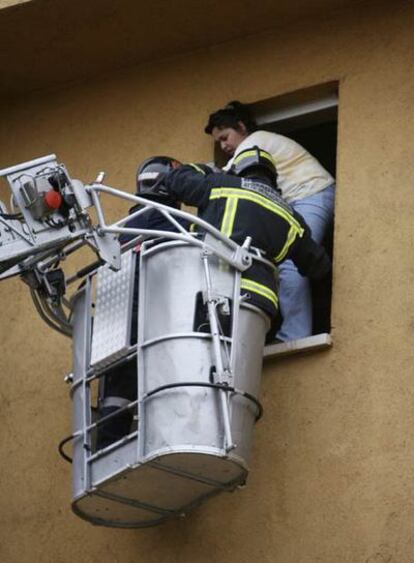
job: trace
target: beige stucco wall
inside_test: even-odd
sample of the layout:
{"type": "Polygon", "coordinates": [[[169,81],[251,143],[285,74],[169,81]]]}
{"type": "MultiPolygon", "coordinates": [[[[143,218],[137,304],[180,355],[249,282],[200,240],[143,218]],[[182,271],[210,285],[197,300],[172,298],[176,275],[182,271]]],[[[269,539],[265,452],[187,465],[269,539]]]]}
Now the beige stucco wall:
{"type": "Polygon", "coordinates": [[[414,559],[413,315],[414,277],[411,254],[414,244],[412,179],[414,175],[413,46],[414,8],[403,2],[400,7],[381,5],[310,22],[303,21],[290,28],[226,44],[155,64],[138,67],[55,91],[26,97],[3,110],[0,121],[0,167],[55,151],[73,175],[86,180],[105,168],[108,182],[132,190],[136,163],[148,155],[164,152],[189,161],[211,159],[211,141],[201,132],[208,112],[231,98],[255,101],[327,81],[340,80],[337,214],[336,218],[332,350],[268,363],[264,370],[262,397],[266,413],[256,430],[255,452],[247,488],[240,493],[215,498],[187,519],[150,530],[120,531],[93,527],[70,514],[70,468],[57,456],[56,443],[70,432],[70,405],[62,375],[70,368],[69,342],[50,331],[35,315],[25,285],[13,279],[0,284],[1,325],[0,484],[0,560],[6,563],[83,561],[133,563],[259,561],[285,563],[411,563],[414,559]]]}

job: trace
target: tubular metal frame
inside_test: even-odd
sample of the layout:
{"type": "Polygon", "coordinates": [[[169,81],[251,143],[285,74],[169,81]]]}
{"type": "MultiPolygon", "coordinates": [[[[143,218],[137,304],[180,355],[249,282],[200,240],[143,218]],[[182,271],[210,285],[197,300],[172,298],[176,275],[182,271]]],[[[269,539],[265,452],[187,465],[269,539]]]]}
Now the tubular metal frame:
{"type": "MultiPolygon", "coordinates": [[[[61,442],[60,451],[68,459],[62,448],[69,440],[73,440],[74,453],[73,458],[85,490],[106,499],[151,511],[160,517],[156,520],[140,524],[134,521],[123,523],[122,527],[147,526],[180,514],[184,510],[190,509],[204,499],[223,490],[232,490],[240,484],[240,476],[232,482],[223,483],[157,462],[157,452],[151,452],[151,459],[145,458],[145,411],[148,401],[156,394],[173,387],[209,387],[218,393],[223,433],[220,457],[225,459],[231,455],[247,473],[244,461],[231,451],[237,447],[233,439],[231,427],[231,396],[238,395],[253,403],[261,415],[261,405],[254,396],[240,389],[235,388],[233,384],[237,353],[236,347],[240,308],[243,300],[240,295],[241,276],[256,260],[275,270],[274,265],[263,257],[259,249],[251,248],[249,236],[243,245],[239,245],[208,223],[189,213],[127,193],[97,182],[83,187],[96,210],[97,223],[94,227],[84,208],[79,216],[82,220],[80,230],[37,246],[36,240],[25,240],[34,249],[32,254],[24,253],[11,273],[36,269],[41,275],[51,271],[57,261],[62,261],[85,245],[90,246],[101,257],[98,262],[93,262],[66,280],[67,285],[83,279],[83,286],[71,295],[72,314],[79,300],[83,305],[82,316],[77,325],[83,336],[83,342],[77,344],[79,356],[71,392],[78,418],[72,435],[61,442]],[[92,451],[92,432],[101,424],[110,419],[112,414],[96,422],[92,420],[91,383],[103,375],[112,365],[97,369],[90,366],[92,324],[90,307],[92,303],[92,278],[101,263],[108,261],[115,270],[119,268],[116,256],[109,256],[112,247],[107,245],[108,235],[134,235],[134,241],[143,240],[140,255],[141,264],[154,251],[153,238],[169,239],[171,245],[187,245],[199,248],[203,266],[205,287],[204,296],[210,327],[210,333],[180,333],[168,335],[169,340],[192,336],[210,340],[215,369],[214,380],[210,384],[194,381],[172,385],[164,385],[145,393],[145,374],[144,355],[149,348],[167,337],[154,338],[145,341],[143,331],[139,329],[136,351],[139,376],[137,400],[129,402],[122,410],[137,409],[138,430],[102,450],[92,451]],[[177,510],[169,510],[97,489],[92,473],[94,463],[108,453],[136,439],[135,469],[145,463],[160,470],[188,479],[211,485],[214,489],[177,510]],[[214,292],[210,271],[212,256],[223,261],[235,270],[232,292],[232,309],[231,336],[225,336],[221,330],[217,310],[222,301],[214,292]],[[142,208],[112,224],[107,224],[99,194],[110,195],[142,206],[142,208]],[[156,209],[176,228],[176,232],[124,227],[128,221],[145,213],[149,209],[156,209]],[[183,219],[196,224],[204,234],[202,238],[185,230],[177,219],[183,219]]],[[[63,297],[52,300],[32,288],[32,297],[40,316],[51,328],[71,337],[70,321],[60,304],[67,303],[63,297]]],[[[30,165],[37,166],[50,162],[51,156],[0,171],[2,175],[26,171],[30,165]]],[[[140,299],[138,326],[142,326],[146,313],[146,304],[140,299]]],[[[119,526],[116,522],[89,517],[94,523],[119,526]]],[[[140,278],[140,290],[146,284],[146,268],[142,267],[140,278]]],[[[135,353],[132,347],[116,364],[133,357],[135,353]]],[[[81,518],[85,516],[74,501],[73,509],[81,518]]],[[[121,254],[131,247],[131,242],[120,249],[121,254]]],[[[6,223],[11,230],[15,230],[12,224],[6,223]]],[[[209,453],[209,447],[204,447],[204,453],[209,453]]],[[[211,452],[217,454],[217,449],[211,448],[211,452]]],[[[7,221],[0,216],[1,224],[7,221]]],[[[24,236],[19,230],[16,235],[24,236]]]]}

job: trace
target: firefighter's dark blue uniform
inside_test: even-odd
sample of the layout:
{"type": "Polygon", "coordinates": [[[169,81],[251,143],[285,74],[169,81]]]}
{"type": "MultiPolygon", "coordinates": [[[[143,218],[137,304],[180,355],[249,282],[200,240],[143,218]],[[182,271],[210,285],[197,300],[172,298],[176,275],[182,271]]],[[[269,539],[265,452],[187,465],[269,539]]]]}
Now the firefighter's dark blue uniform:
{"type": "MultiPolygon", "coordinates": [[[[199,217],[219,229],[222,233],[241,245],[247,236],[252,237],[252,245],[265,252],[265,257],[276,265],[288,258],[292,259],[301,274],[316,278],[323,277],[330,269],[330,261],[323,248],[312,240],[309,229],[301,216],[297,213],[281,198],[276,189],[264,179],[242,178],[233,175],[220,173],[206,173],[205,169],[195,165],[185,165],[165,175],[162,181],[162,185],[170,195],[187,204],[197,207],[199,217]]],[[[274,320],[278,314],[277,282],[272,269],[256,261],[253,266],[243,273],[241,287],[244,294],[248,295],[252,303],[264,310],[274,320]]]]}

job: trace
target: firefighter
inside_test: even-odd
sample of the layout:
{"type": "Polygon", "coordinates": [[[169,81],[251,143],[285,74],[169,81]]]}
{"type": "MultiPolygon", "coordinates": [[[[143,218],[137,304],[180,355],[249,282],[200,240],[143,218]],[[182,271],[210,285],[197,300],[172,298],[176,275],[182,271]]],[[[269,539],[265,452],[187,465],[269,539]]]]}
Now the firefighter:
{"type": "MultiPolygon", "coordinates": [[[[247,236],[252,237],[252,245],[262,250],[267,258],[277,265],[289,258],[293,260],[301,275],[316,279],[324,277],[330,270],[331,264],[325,250],[312,239],[309,228],[301,216],[296,212],[283,200],[277,187],[277,174],[272,155],[256,146],[242,151],[234,160],[229,173],[214,173],[204,166],[184,165],[174,169],[170,166],[154,180],[153,193],[163,193],[178,201],[198,208],[199,217],[211,224],[237,243],[242,244],[247,236]]],[[[241,289],[246,298],[266,312],[272,320],[273,326],[270,338],[274,336],[277,326],[278,312],[277,282],[272,269],[262,263],[256,261],[242,276],[241,289]]]]}
{"type": "MultiPolygon", "coordinates": [[[[133,359],[110,370],[104,377],[104,387],[103,396],[99,403],[99,414],[100,418],[110,415],[137,399],[137,365],[136,358],[133,359]]],[[[180,205],[176,199],[166,194],[153,192],[152,187],[154,183],[153,178],[169,169],[173,169],[181,163],[169,157],[158,156],[160,157],[146,159],[138,168],[136,178],[136,195],[178,209],[180,205]]],[[[97,436],[97,449],[101,449],[118,440],[130,432],[134,412],[130,409],[121,412],[99,425],[97,436]]],[[[138,216],[130,219],[125,226],[129,228],[137,228],[164,231],[177,231],[176,227],[170,222],[160,212],[153,208],[138,216]]],[[[134,285],[131,336],[131,345],[137,344],[138,295],[139,268],[137,262],[134,285]]],[[[121,245],[128,242],[136,235],[120,235],[121,245]]],[[[139,204],[130,208],[130,215],[138,210],[143,206],[139,204]]],[[[188,222],[179,218],[175,219],[187,229],[188,222]]],[[[135,250],[139,252],[139,247],[135,250]]]]}

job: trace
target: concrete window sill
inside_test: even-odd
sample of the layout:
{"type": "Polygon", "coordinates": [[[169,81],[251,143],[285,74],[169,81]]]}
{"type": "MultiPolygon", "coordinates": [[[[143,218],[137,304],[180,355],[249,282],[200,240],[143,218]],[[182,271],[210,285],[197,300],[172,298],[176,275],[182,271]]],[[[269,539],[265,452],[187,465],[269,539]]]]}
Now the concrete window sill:
{"type": "Polygon", "coordinates": [[[326,333],[320,334],[300,339],[282,343],[272,344],[265,346],[263,355],[264,361],[275,358],[283,357],[289,355],[310,353],[317,350],[329,349],[332,345],[332,339],[330,334],[326,333]]]}

